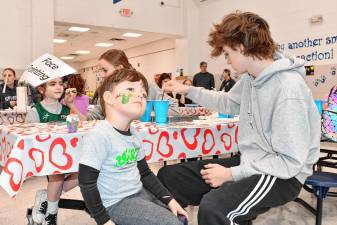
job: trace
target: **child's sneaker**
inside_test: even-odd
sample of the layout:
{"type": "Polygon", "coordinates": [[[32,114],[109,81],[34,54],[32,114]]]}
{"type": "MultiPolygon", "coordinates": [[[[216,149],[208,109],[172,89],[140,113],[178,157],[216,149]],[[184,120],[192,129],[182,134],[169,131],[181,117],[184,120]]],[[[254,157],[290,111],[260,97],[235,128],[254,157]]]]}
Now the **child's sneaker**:
{"type": "Polygon", "coordinates": [[[47,211],[47,207],[48,203],[47,202],[47,192],[44,188],[44,190],[38,190],[36,194],[34,206],[32,212],[32,218],[35,223],[42,223],[45,217],[45,215],[47,211]]]}
{"type": "Polygon", "coordinates": [[[46,217],[44,219],[42,223],[42,225],[57,225],[57,214],[50,214],[48,213],[46,217]]]}

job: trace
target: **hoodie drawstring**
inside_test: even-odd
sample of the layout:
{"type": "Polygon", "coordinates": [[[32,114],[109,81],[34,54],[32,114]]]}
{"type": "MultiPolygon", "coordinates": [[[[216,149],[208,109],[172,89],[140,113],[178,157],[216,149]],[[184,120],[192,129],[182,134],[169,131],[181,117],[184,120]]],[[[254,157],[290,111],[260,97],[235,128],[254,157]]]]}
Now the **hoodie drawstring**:
{"type": "Polygon", "coordinates": [[[248,114],[251,127],[253,128],[253,114],[252,116],[253,112],[252,113],[253,109],[252,105],[253,99],[253,90],[251,82],[249,83],[250,87],[250,98],[248,102],[248,114]]]}

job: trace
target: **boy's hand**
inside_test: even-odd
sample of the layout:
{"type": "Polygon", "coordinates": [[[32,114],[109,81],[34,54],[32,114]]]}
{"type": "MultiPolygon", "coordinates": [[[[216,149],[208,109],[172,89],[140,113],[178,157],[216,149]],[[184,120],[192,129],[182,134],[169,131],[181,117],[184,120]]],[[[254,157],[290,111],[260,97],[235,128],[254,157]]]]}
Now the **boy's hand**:
{"type": "Polygon", "coordinates": [[[173,214],[177,216],[179,214],[180,214],[186,217],[188,221],[188,216],[187,212],[183,209],[175,199],[172,199],[168,204],[169,209],[171,210],[173,214]]]}
{"type": "Polygon", "coordinates": [[[162,88],[165,92],[177,92],[182,94],[186,94],[188,91],[190,87],[191,86],[184,85],[174,80],[171,80],[165,83],[164,84],[162,88]]]}
{"type": "Polygon", "coordinates": [[[205,169],[202,169],[200,172],[205,182],[205,183],[209,184],[212,188],[216,188],[220,186],[225,182],[232,181],[233,179],[232,174],[230,169],[225,167],[218,164],[207,164],[206,166],[205,164],[205,169]]]}
{"type": "Polygon", "coordinates": [[[107,221],[104,225],[114,225],[116,224],[112,221],[111,220],[107,221]]]}

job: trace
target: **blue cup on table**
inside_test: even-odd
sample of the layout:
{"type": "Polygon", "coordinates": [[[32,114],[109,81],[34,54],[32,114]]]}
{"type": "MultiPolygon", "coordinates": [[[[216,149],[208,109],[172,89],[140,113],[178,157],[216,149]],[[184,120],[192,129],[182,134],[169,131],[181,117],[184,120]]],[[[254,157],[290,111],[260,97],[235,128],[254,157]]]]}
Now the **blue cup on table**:
{"type": "Polygon", "coordinates": [[[151,114],[153,106],[153,101],[149,100],[147,100],[146,104],[146,108],[144,114],[140,117],[140,121],[143,122],[151,122],[151,114]]]}
{"type": "Polygon", "coordinates": [[[219,112],[218,114],[218,118],[234,118],[234,114],[224,114],[219,112]]]}
{"type": "Polygon", "coordinates": [[[158,123],[167,123],[168,113],[169,105],[169,101],[167,100],[154,100],[153,103],[155,115],[155,122],[158,123]]]}
{"type": "Polygon", "coordinates": [[[316,99],[314,100],[317,108],[320,114],[322,114],[323,106],[323,101],[319,99],[316,99]]]}

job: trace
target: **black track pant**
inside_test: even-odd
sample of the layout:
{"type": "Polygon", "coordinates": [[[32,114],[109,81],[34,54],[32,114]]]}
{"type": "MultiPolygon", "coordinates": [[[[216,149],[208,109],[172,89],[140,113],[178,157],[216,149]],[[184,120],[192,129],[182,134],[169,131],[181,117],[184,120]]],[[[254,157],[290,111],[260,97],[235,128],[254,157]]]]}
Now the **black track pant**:
{"type": "Polygon", "coordinates": [[[167,166],[160,169],[157,175],[161,181],[169,190],[178,202],[184,207],[188,205],[199,205],[198,220],[199,225],[250,224],[258,215],[267,211],[271,208],[279,206],[293,200],[299,195],[302,185],[296,178],[284,180],[268,175],[255,175],[248,177],[236,182],[227,182],[218,188],[214,189],[204,182],[200,174],[200,170],[208,163],[216,163],[226,167],[230,167],[239,165],[240,161],[239,155],[228,159],[214,159],[190,162],[167,166]]]}

